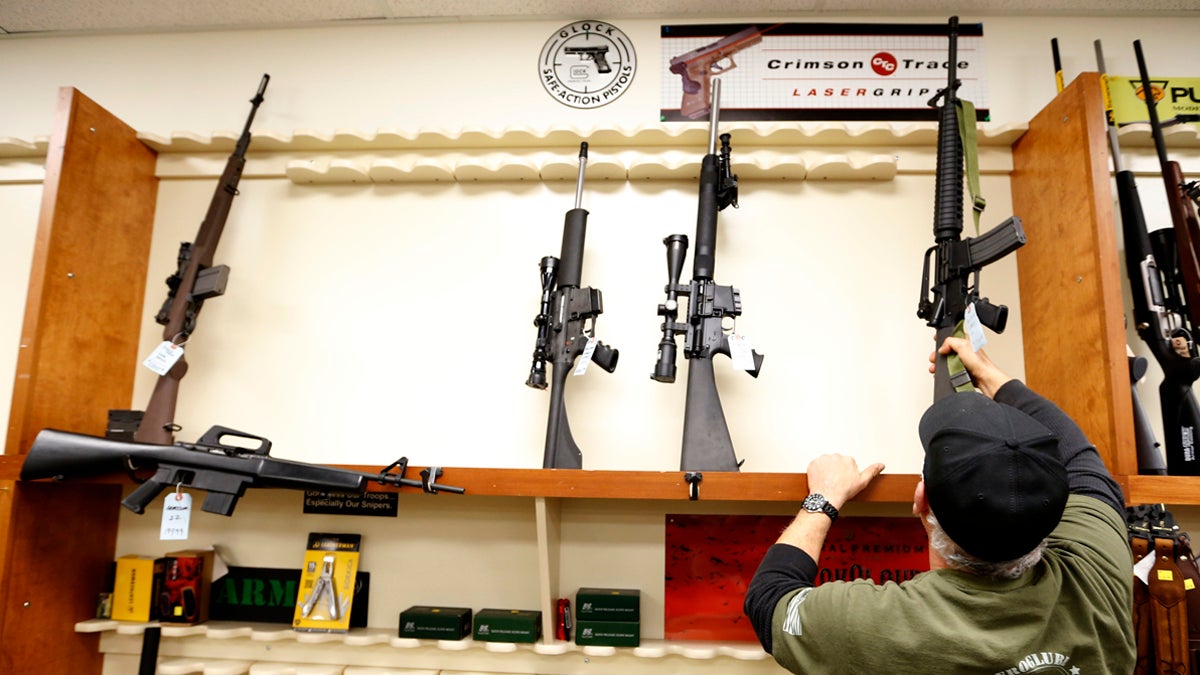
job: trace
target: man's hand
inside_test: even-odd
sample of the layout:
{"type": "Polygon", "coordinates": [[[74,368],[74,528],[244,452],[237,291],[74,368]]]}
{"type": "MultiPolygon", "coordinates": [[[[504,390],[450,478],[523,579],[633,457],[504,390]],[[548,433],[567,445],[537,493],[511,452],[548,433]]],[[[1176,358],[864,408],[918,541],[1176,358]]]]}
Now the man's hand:
{"type": "MultiPolygon", "coordinates": [[[[808,485],[810,493],[820,493],[836,508],[840,509],[870,483],[884,468],[883,463],[875,463],[860,471],[855,460],[851,457],[835,454],[827,454],[814,459],[808,467],[808,485]]],[[[818,563],[823,543],[832,524],[830,518],[823,513],[812,513],[802,510],[780,536],[777,543],[794,546],[802,550],[818,563]]]]}
{"type": "Polygon", "coordinates": [[[1013,378],[1000,370],[991,360],[983,350],[975,351],[968,339],[952,337],[947,337],[936,351],[931,353],[929,358],[930,362],[929,373],[935,373],[936,354],[948,355],[953,352],[958,355],[976,387],[984,394],[990,398],[994,398],[996,391],[1013,378]]]}
{"type": "Polygon", "coordinates": [[[875,463],[859,471],[856,461],[851,457],[838,454],[824,454],[809,462],[807,473],[809,492],[822,494],[836,508],[840,509],[867,486],[884,468],[883,463],[875,463]]]}

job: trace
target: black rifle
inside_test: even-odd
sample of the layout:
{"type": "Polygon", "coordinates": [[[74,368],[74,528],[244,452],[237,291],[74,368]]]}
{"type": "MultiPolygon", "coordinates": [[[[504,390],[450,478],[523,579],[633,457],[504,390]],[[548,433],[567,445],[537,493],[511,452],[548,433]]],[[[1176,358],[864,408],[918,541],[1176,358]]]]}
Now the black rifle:
{"type": "MultiPolygon", "coordinates": [[[[1192,399],[1191,408],[1195,410],[1195,400],[1191,393],[1191,383],[1195,378],[1194,374],[1185,383],[1180,379],[1189,369],[1187,357],[1181,356],[1170,346],[1173,334],[1189,321],[1184,315],[1167,309],[1169,303],[1164,290],[1166,286],[1154,253],[1155,249],[1174,245],[1170,240],[1155,247],[1150,236],[1162,237],[1161,230],[1153,235],[1148,234],[1133,172],[1123,168],[1115,120],[1107,87],[1106,70],[1100,40],[1095,40],[1094,44],[1105,103],[1108,143],[1113,164],[1125,249],[1126,272],[1130,283],[1134,324],[1139,335],[1148,346],[1169,380],[1182,387],[1180,394],[1192,399]]],[[[1136,384],[1146,373],[1147,363],[1146,358],[1130,356],[1128,362],[1130,377],[1138,474],[1163,475],[1167,472],[1161,449],[1141,402],[1136,384]]],[[[1174,428],[1175,423],[1168,423],[1165,428],[1174,428]]],[[[1164,416],[1167,408],[1164,398],[1164,416]]]]}
{"type": "Polygon", "coordinates": [[[560,259],[549,255],[539,262],[542,290],[540,310],[534,321],[538,331],[531,369],[526,385],[538,389],[547,388],[546,363],[551,362],[553,371],[543,468],[582,469],[582,454],[571,434],[565,407],[564,392],[567,375],[573,370],[577,357],[583,355],[608,372],[615,371],[619,355],[618,350],[605,345],[594,338],[595,318],[603,312],[601,290],[580,286],[588,210],[581,208],[582,193],[587,156],[587,142],[582,142],[580,149],[575,207],[565,213],[560,259]]]}
{"type": "Polygon", "coordinates": [[[1200,308],[1200,262],[1196,259],[1200,232],[1193,200],[1200,197],[1200,186],[1184,181],[1179,165],[1168,160],[1157,112],[1154,91],[1148,75],[1139,40],[1134,45],[1142,83],[1142,90],[1166,189],[1174,228],[1148,233],[1131,171],[1122,171],[1116,174],[1127,253],[1127,272],[1130,278],[1137,332],[1150,348],[1165,374],[1159,389],[1165,439],[1167,472],[1172,475],[1200,475],[1200,460],[1196,455],[1196,434],[1200,411],[1192,386],[1200,375],[1200,360],[1195,339],[1198,312],[1200,308]]]}
{"type": "MultiPolygon", "coordinates": [[[[664,318],[653,379],[660,382],[674,383],[676,375],[676,335],[685,334],[684,354],[688,361],[688,378],[681,459],[681,471],[738,471],[741,463],[736,457],[716,386],[713,359],[716,354],[731,356],[729,336],[723,324],[725,317],[736,319],[741,313],[740,293],[736,288],[714,284],[714,270],[718,211],[731,205],[737,207],[737,176],[730,172],[730,134],[721,134],[719,155],[716,147],[719,112],[720,78],[712,81],[709,146],[701,164],[696,232],[696,248],[693,261],[693,277],[688,285],[680,285],[680,278],[688,246],[687,235],[673,234],[664,239],[667,255],[668,281],[665,287],[666,302],[658,306],[658,314],[664,318]],[[679,296],[689,297],[687,321],[677,322],[679,296]]],[[[753,377],[758,376],[763,356],[752,350],[753,368],[746,371],[753,377]]]]}
{"type": "MultiPolygon", "coordinates": [[[[949,19],[949,49],[947,85],[928,103],[937,108],[939,100],[934,227],[935,244],[925,253],[918,316],[936,329],[938,345],[955,333],[969,306],[974,305],[980,323],[998,333],[1006,327],[1008,308],[1004,305],[995,305],[979,295],[979,274],[983,267],[1002,258],[1024,244],[1026,240],[1020,219],[1014,216],[981,236],[963,239],[963,200],[964,150],[960,136],[957,90],[960,83],[956,76],[958,17],[949,19]],[[931,257],[935,268],[932,287],[930,283],[931,257]]],[[[969,383],[969,375],[963,372],[952,375],[947,357],[939,354],[935,366],[934,401],[954,393],[956,387],[969,383]]]]}
{"type": "Polygon", "coordinates": [[[20,475],[21,479],[92,477],[124,470],[149,468],[156,472],[122,501],[122,505],[136,513],[143,514],[145,506],[166,489],[181,485],[207,491],[202,507],[205,511],[227,516],[232,514],[240,497],[251,487],[272,487],[304,490],[365,491],[372,480],[382,485],[421,487],[428,492],[464,492],[462,488],[436,484],[441,469],[433,467],[422,471],[422,480],[406,478],[407,458],[402,458],[376,474],[273,458],[269,456],[271,442],[264,438],[215,425],[196,443],[179,443],[169,446],[127,442],[49,429],[40,431],[25,458],[20,475]],[[250,448],[221,443],[226,436],[258,442],[258,447],[250,448]]]}
{"type": "MultiPolygon", "coordinates": [[[[163,341],[178,345],[184,344],[195,329],[197,317],[205,300],[224,294],[230,268],[225,265],[213,266],[214,255],[239,185],[251,137],[250,128],[269,81],[269,75],[264,74],[254,97],[250,100],[252,107],[242,132],[218,182],[205,217],[193,242],[182,242],[177,257],[178,270],[166,280],[169,289],[168,296],[156,316],[156,322],[164,326],[163,341]]],[[[159,376],[147,407],[139,422],[133,438],[139,442],[169,445],[174,442],[174,432],[179,429],[174,420],[180,382],[187,371],[186,357],[181,356],[165,374],[159,376]]],[[[110,415],[126,416],[128,411],[113,411],[110,415]]]]}

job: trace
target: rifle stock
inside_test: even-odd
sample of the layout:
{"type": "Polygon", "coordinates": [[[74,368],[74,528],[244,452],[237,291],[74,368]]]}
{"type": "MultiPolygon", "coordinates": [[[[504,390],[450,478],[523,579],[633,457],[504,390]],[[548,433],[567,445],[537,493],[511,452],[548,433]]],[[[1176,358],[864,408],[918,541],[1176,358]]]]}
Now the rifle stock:
{"type": "Polygon", "coordinates": [[[267,439],[222,427],[213,427],[196,444],[180,443],[169,446],[127,442],[50,429],[40,431],[24,460],[20,475],[21,480],[81,478],[103,475],[138,468],[153,468],[155,473],[122,501],[122,505],[140,515],[149,503],[166,489],[181,485],[207,491],[202,510],[227,516],[232,514],[240,497],[251,487],[273,487],[303,490],[334,490],[364,492],[371,481],[389,485],[421,487],[431,492],[445,491],[462,493],[463,489],[434,483],[439,470],[434,470],[427,481],[405,478],[406,459],[402,459],[375,475],[332,467],[272,458],[269,454],[271,443],[267,439]],[[228,436],[259,441],[258,448],[249,449],[220,442],[228,436]],[[397,466],[402,467],[399,475],[390,471],[397,466]]]}
{"type": "Polygon", "coordinates": [[[538,331],[530,374],[525,385],[539,389],[546,389],[546,363],[550,362],[553,373],[550,385],[551,391],[543,463],[543,468],[582,469],[582,453],[572,436],[567,418],[565,399],[566,379],[580,356],[585,356],[607,372],[614,372],[620,352],[593,338],[595,318],[603,312],[601,291],[581,286],[582,268],[588,211],[581,207],[588,143],[582,142],[580,149],[575,207],[565,214],[560,258],[544,257],[539,264],[542,289],[540,309],[534,323],[538,331]]]}
{"type": "MultiPolygon", "coordinates": [[[[205,300],[223,294],[230,270],[226,265],[213,266],[215,252],[239,186],[251,137],[250,129],[257,110],[263,101],[270,75],[264,74],[254,97],[250,100],[252,107],[234,150],[228,158],[194,242],[182,242],[177,258],[177,271],[166,280],[169,289],[168,296],[156,316],[156,322],[164,326],[163,340],[177,346],[184,344],[195,329],[197,317],[205,300]]],[[[176,405],[181,380],[188,370],[186,356],[181,356],[165,374],[160,375],[134,437],[139,442],[169,445],[174,442],[176,405]]]]}

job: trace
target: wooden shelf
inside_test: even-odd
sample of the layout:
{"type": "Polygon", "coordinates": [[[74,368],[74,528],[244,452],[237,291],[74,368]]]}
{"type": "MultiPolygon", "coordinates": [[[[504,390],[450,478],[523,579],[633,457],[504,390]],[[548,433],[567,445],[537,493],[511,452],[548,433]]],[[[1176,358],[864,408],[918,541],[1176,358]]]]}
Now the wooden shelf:
{"type": "MultiPolygon", "coordinates": [[[[467,494],[478,496],[659,500],[689,501],[689,485],[682,471],[649,472],[645,471],[599,471],[552,469],[506,469],[442,467],[444,473],[437,481],[445,485],[465,488],[467,494]]],[[[698,490],[700,501],[732,501],[755,502],[801,501],[807,494],[806,474],[796,473],[703,472],[698,490]]],[[[882,503],[906,503],[911,501],[919,476],[912,474],[883,474],[856,501],[882,503]]],[[[23,459],[17,455],[0,455],[0,480],[17,480],[23,459]]],[[[130,482],[130,478],[115,474],[91,479],[85,482],[130,482]]],[[[370,474],[377,473],[380,467],[360,465],[344,465],[337,467],[370,474]]],[[[397,488],[373,484],[370,490],[413,492],[414,487],[397,488]]],[[[407,475],[416,478],[424,467],[410,466],[407,475]]]]}

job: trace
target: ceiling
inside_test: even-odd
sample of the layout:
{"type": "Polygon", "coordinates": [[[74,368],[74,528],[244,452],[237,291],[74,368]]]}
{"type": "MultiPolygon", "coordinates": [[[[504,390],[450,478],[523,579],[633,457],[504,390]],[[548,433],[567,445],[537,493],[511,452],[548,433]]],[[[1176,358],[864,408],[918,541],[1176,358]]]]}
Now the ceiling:
{"type": "Polygon", "coordinates": [[[1200,0],[743,0],[732,6],[728,0],[593,0],[586,2],[559,0],[5,0],[0,3],[0,37],[87,33],[151,32],[328,25],[347,22],[368,23],[457,20],[618,18],[657,17],[676,19],[730,16],[733,6],[737,15],[806,16],[817,14],[917,15],[926,13],[990,15],[1089,15],[1094,16],[1151,15],[1200,16],[1200,0]]]}

